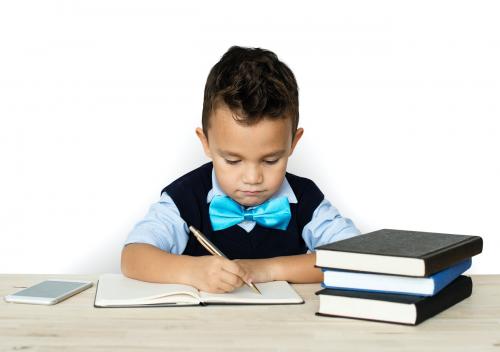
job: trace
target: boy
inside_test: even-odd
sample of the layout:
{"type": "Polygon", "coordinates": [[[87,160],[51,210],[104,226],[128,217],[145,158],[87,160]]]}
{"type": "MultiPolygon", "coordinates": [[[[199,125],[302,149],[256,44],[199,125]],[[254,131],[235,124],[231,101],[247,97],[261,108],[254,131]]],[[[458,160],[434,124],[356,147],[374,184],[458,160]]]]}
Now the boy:
{"type": "Polygon", "coordinates": [[[297,83],[291,70],[270,51],[257,48],[231,47],[209,73],[205,88],[202,118],[202,129],[197,128],[196,133],[210,162],[181,177],[162,190],[159,202],[152,205],[146,217],[136,225],[129,235],[122,252],[122,271],[126,276],[144,281],[187,284],[208,292],[229,292],[247,282],[261,282],[281,280],[297,283],[320,282],[323,277],[322,272],[314,266],[315,260],[314,247],[360,234],[350,220],[341,216],[312,181],[286,172],[287,161],[304,132],[298,125],[299,116],[297,83]],[[190,224],[202,231],[229,259],[210,255],[189,232],[190,224]]]}

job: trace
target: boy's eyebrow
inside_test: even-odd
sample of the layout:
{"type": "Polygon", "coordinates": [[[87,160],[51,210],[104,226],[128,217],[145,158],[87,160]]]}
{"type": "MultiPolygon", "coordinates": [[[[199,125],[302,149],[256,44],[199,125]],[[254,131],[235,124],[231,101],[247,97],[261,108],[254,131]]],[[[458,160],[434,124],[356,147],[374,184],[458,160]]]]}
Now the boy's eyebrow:
{"type": "MultiPolygon", "coordinates": [[[[240,157],[242,156],[237,153],[235,153],[230,151],[218,150],[220,154],[228,156],[240,157]]],[[[263,156],[264,157],[276,156],[284,154],[287,151],[283,149],[284,150],[280,150],[269,153],[263,156]]]]}

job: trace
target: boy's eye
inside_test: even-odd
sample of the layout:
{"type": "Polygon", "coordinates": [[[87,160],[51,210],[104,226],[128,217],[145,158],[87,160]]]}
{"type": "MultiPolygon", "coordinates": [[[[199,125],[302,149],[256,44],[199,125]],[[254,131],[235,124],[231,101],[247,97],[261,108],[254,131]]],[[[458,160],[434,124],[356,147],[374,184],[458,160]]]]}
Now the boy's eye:
{"type": "MultiPolygon", "coordinates": [[[[232,160],[224,159],[227,164],[234,165],[240,162],[242,160],[232,160]]],[[[280,160],[278,159],[274,160],[264,160],[265,163],[270,165],[275,164],[280,160]]]]}

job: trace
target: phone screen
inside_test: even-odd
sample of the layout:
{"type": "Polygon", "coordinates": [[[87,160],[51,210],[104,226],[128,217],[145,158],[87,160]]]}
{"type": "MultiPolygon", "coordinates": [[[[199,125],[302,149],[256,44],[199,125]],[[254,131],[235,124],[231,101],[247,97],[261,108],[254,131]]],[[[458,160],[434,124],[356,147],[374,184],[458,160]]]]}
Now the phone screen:
{"type": "Polygon", "coordinates": [[[11,296],[39,297],[55,298],[63,295],[79,287],[86,285],[86,282],[75,282],[55,281],[49,280],[51,281],[44,281],[40,283],[15,293],[11,296]]]}

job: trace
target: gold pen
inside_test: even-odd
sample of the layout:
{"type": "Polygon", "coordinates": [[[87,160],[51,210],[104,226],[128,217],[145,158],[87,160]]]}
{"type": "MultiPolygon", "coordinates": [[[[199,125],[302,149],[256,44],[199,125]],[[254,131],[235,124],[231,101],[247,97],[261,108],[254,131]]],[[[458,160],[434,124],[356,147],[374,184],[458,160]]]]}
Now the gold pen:
{"type": "MultiPolygon", "coordinates": [[[[227,258],[215,245],[204,236],[202,232],[198,230],[194,227],[193,226],[189,226],[190,231],[191,231],[203,247],[213,255],[217,255],[222,257],[227,258]]],[[[250,282],[250,283],[245,282],[245,284],[254,290],[258,293],[261,294],[261,293],[254,283],[250,282]]]]}

